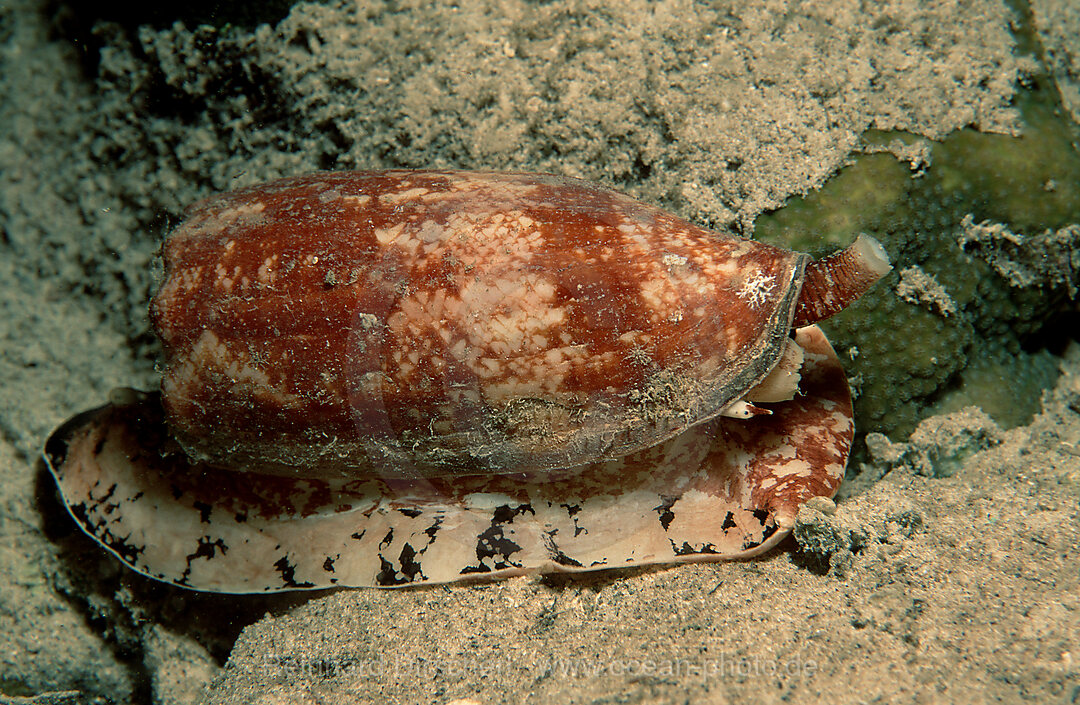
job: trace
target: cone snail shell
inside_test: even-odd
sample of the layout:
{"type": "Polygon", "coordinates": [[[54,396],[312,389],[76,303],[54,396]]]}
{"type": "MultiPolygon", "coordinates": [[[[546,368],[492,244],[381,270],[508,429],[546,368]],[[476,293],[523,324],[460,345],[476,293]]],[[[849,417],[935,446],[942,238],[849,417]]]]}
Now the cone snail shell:
{"type": "Polygon", "coordinates": [[[397,585],[544,570],[570,570],[751,555],[779,541],[802,501],[833,494],[841,479],[852,434],[850,397],[835,355],[814,323],[846,306],[888,270],[887,256],[867,237],[823,260],[702,228],[599,185],[550,175],[436,171],[320,172],[214,196],[191,207],[164,247],[166,276],[150,307],[166,354],[161,393],[90,411],[55,432],[45,453],[70,509],[87,531],[136,569],[162,580],[200,589],[242,592],[334,585],[397,585]],[[156,547],[152,516],[172,522],[175,547],[156,547]],[[120,510],[99,519],[106,485],[120,510]]]}

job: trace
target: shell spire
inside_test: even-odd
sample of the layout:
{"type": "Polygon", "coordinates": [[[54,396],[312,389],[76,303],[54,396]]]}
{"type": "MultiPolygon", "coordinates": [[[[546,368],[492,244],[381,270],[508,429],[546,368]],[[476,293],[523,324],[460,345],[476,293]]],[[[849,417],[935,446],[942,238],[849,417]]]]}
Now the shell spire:
{"type": "Polygon", "coordinates": [[[892,269],[887,252],[875,238],[861,233],[853,243],[844,249],[808,263],[802,288],[797,304],[792,325],[797,328],[813,324],[834,315],[862,296],[869,288],[892,269]]]}

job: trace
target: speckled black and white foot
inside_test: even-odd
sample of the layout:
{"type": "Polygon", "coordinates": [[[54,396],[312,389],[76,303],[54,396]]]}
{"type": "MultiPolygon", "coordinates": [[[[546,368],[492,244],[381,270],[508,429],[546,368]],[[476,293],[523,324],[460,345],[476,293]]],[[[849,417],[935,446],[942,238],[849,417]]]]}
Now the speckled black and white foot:
{"type": "Polygon", "coordinates": [[[160,580],[198,590],[243,593],[338,586],[390,587],[539,572],[595,570],[649,564],[745,558],[769,550],[789,532],[799,506],[814,496],[832,497],[841,482],[853,432],[850,395],[838,360],[819,328],[796,330],[795,341],[804,353],[799,397],[772,406],[772,414],[745,420],[717,417],[658,445],[617,460],[555,471],[451,478],[336,480],[302,479],[236,473],[191,463],[168,437],[157,394],[81,414],[57,430],[46,444],[45,459],[77,524],[134,570],[160,580]]]}

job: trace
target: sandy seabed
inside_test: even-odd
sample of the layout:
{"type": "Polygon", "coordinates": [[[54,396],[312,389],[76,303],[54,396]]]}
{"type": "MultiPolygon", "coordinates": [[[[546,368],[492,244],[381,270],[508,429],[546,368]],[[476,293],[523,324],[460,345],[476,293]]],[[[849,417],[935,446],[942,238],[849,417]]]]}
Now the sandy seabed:
{"type": "MultiPolygon", "coordinates": [[[[156,349],[144,312],[161,239],[186,204],[217,189],[320,168],[411,166],[482,167],[556,172],[602,180],[699,222],[749,231],[756,216],[820,185],[856,152],[865,129],[900,130],[933,140],[966,126],[1005,134],[1023,129],[1011,100],[1036,60],[1009,32],[1011,10],[992,0],[930,6],[830,3],[813,10],[782,2],[707,7],[687,2],[477,2],[408,7],[299,4],[259,23],[222,4],[217,30],[194,29],[207,16],[171,17],[16,0],[0,8],[0,468],[0,702],[459,703],[1078,702],[1080,693],[1080,351],[1062,345],[1060,376],[1031,422],[1005,431],[977,407],[926,419],[909,439],[872,437],[835,512],[803,509],[793,540],[761,560],[396,591],[356,590],[248,598],[199,595],[158,585],[125,571],[76,530],[59,506],[38,455],[45,436],[66,417],[103,401],[114,386],[153,387],[156,349]]],[[[1080,15],[1067,1],[1032,5],[1046,73],[1060,95],[1063,116],[1079,114],[1075,41],[1080,15]]]]}

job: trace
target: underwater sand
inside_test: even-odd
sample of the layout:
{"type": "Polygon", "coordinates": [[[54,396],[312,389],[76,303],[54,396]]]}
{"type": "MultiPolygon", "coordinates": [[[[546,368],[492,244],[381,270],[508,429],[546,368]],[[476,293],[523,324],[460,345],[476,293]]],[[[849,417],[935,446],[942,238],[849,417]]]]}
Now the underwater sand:
{"type": "MultiPolygon", "coordinates": [[[[1080,20],[1069,0],[1033,4],[1041,54],[1030,36],[1013,39],[1007,5],[989,0],[936,8],[885,2],[866,10],[836,2],[809,10],[785,4],[735,5],[729,12],[683,2],[479,2],[392,11],[388,6],[268,5],[260,26],[237,5],[181,17],[148,7],[115,14],[61,6],[53,23],[41,2],[16,0],[0,10],[0,496],[0,703],[269,703],[862,702],[1076,702],[1080,695],[1080,355],[1059,312],[1075,310],[1062,282],[1045,284],[1060,300],[1023,324],[1053,340],[1043,354],[1062,375],[1014,392],[1029,414],[1008,431],[977,408],[927,418],[912,436],[874,437],[849,470],[852,479],[833,515],[804,509],[794,538],[761,560],[396,591],[356,590],[262,597],[199,595],[157,584],[126,571],[73,527],[37,456],[48,432],[72,414],[102,402],[114,386],[153,387],[156,350],[144,309],[157,275],[154,252],[186,203],[214,191],[312,169],[441,166],[562,172],[605,182],[703,224],[749,230],[760,214],[819,187],[855,154],[865,130],[906,131],[915,144],[891,148],[912,174],[920,168],[920,138],[940,139],[967,125],[1003,135],[1028,130],[1013,100],[1025,74],[1064,104],[1057,130],[1075,136],[1080,20]],[[219,29],[193,29],[212,18],[219,29]]],[[[990,315],[978,327],[963,355],[974,357],[996,323],[990,315]]],[[[929,297],[908,291],[918,307],[956,329],[929,297]]],[[[898,270],[922,263],[917,247],[893,253],[898,270]]],[[[933,385],[925,396],[903,400],[908,414],[932,407],[933,385]]],[[[987,382],[1007,407],[1013,377],[987,382]]],[[[1053,229],[1080,222],[1080,212],[1058,209],[1053,229]]],[[[894,280],[881,298],[899,297],[894,280]]]]}

